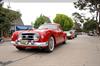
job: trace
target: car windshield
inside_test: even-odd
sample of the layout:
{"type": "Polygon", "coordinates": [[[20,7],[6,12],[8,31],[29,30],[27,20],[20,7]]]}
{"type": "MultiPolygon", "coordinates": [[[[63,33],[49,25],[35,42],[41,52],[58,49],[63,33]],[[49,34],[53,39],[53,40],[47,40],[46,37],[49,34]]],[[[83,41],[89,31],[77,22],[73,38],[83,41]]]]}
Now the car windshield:
{"type": "Polygon", "coordinates": [[[70,31],[67,31],[67,33],[70,33],[70,31]]]}
{"type": "Polygon", "coordinates": [[[70,31],[64,31],[68,34],[70,34],[70,31]]]}
{"type": "Polygon", "coordinates": [[[52,24],[43,24],[45,25],[41,25],[38,29],[57,29],[57,26],[52,24]]]}

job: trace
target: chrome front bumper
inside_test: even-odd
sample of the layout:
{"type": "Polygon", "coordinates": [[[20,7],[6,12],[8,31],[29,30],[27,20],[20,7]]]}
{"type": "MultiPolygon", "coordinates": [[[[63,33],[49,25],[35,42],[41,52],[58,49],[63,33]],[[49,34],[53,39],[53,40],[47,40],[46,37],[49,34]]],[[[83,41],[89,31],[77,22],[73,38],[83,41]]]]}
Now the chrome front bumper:
{"type": "Polygon", "coordinates": [[[46,42],[35,42],[33,43],[29,42],[25,44],[24,44],[20,42],[15,41],[11,41],[12,44],[17,45],[30,46],[42,46],[40,47],[44,46],[48,46],[48,43],[46,42]]]}

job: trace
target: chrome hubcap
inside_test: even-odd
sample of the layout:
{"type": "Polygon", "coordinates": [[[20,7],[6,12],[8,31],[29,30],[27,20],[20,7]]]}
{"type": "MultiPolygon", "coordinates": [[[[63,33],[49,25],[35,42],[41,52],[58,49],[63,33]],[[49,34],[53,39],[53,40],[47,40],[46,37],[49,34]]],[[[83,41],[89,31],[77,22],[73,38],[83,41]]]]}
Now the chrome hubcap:
{"type": "Polygon", "coordinates": [[[49,40],[49,47],[50,51],[53,51],[54,47],[54,38],[52,36],[49,40]]]}

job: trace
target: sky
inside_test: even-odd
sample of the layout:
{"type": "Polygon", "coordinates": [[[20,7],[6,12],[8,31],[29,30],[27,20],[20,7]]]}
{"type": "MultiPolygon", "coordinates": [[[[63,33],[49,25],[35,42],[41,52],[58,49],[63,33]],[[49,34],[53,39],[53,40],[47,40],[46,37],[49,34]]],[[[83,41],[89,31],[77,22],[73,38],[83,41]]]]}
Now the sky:
{"type": "Polygon", "coordinates": [[[74,2],[78,0],[2,0],[4,1],[8,2],[6,1],[15,2],[74,2]]]}
{"type": "MultiPolygon", "coordinates": [[[[39,2],[10,2],[11,9],[10,7],[10,9],[17,11],[21,11],[19,12],[23,15],[21,17],[24,24],[27,25],[31,25],[31,22],[35,22],[36,18],[38,18],[40,15],[41,14],[46,16],[50,18],[52,22],[54,18],[55,18],[56,14],[60,13],[58,14],[64,14],[70,16],[68,17],[72,17],[72,13],[77,12],[83,13],[81,12],[83,11],[79,11],[79,10],[74,8],[73,2],[64,2],[66,3],[62,2],[57,2],[59,3],[55,2],[41,2],[43,3],[39,2]]],[[[4,6],[6,9],[8,4],[9,6],[9,4],[7,1],[4,5],[4,6]]]]}

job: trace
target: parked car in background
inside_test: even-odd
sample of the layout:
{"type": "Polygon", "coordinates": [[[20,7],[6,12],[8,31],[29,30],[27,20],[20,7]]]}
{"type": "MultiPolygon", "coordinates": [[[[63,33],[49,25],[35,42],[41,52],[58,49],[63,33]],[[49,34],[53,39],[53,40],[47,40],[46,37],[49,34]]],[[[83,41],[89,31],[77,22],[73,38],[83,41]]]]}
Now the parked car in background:
{"type": "Polygon", "coordinates": [[[3,40],[0,36],[0,42],[3,42],[3,40]]]}
{"type": "Polygon", "coordinates": [[[59,45],[57,44],[65,43],[66,41],[66,33],[62,30],[60,25],[59,24],[55,24],[47,23],[49,24],[45,24],[41,25],[38,29],[27,30],[21,31],[17,31],[13,33],[12,38],[12,42],[17,49],[19,50],[23,50],[27,48],[45,48],[47,51],[52,52],[54,50],[55,46],[59,45]]]}
{"type": "Polygon", "coordinates": [[[77,37],[78,34],[79,33],[74,30],[68,30],[70,31],[65,31],[66,35],[67,33],[67,38],[70,39],[75,39],[73,38],[77,37]]]}
{"type": "Polygon", "coordinates": [[[88,34],[90,36],[94,36],[94,32],[93,31],[89,31],[88,34]]]}
{"type": "Polygon", "coordinates": [[[67,37],[69,39],[73,39],[75,36],[73,32],[71,31],[66,31],[67,37]]]}
{"type": "Polygon", "coordinates": [[[2,39],[0,36],[0,41],[1,43],[2,39]]]}
{"type": "Polygon", "coordinates": [[[74,31],[74,37],[76,38],[78,34],[78,32],[76,31],[74,31]]]}

